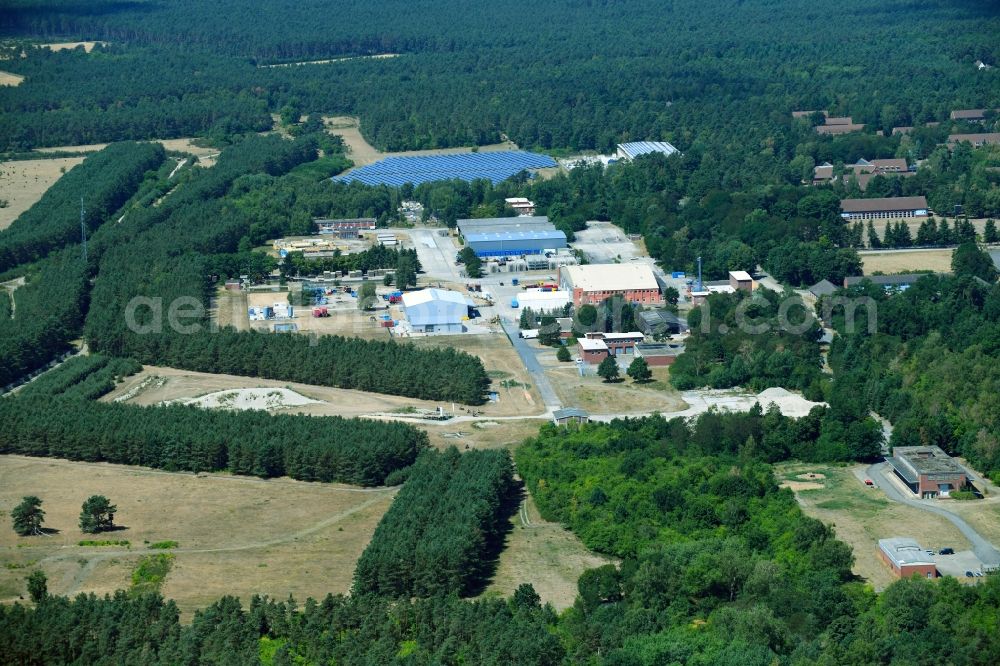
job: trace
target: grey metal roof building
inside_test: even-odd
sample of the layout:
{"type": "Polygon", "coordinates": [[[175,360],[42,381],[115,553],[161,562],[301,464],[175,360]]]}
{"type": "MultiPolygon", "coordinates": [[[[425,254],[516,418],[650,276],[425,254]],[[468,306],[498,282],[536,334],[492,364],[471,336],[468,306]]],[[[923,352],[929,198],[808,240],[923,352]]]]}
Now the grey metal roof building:
{"type": "MultiPolygon", "coordinates": [[[[847,288],[858,285],[865,281],[869,281],[874,285],[886,288],[894,287],[900,290],[904,290],[929,273],[911,273],[907,274],[885,275],[863,276],[849,276],[844,278],[844,287],[847,288]]],[[[947,274],[935,274],[931,273],[931,275],[949,275],[947,274]]]]}
{"type": "Polygon", "coordinates": [[[540,229],[555,229],[547,216],[524,216],[516,217],[469,219],[458,219],[457,226],[462,235],[469,233],[490,233],[504,231],[520,231],[540,229]]]}
{"type": "Polygon", "coordinates": [[[896,475],[916,494],[922,497],[935,497],[940,494],[946,496],[953,490],[960,490],[968,480],[968,474],[964,467],[952,458],[938,446],[908,446],[906,447],[894,447],[892,457],[887,459],[896,475]]]}

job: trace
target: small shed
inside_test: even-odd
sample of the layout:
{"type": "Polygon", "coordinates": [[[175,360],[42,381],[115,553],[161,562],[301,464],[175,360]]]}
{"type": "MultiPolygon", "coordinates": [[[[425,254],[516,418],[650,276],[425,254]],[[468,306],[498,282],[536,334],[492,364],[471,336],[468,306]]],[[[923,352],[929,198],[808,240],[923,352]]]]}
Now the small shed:
{"type": "Polygon", "coordinates": [[[580,424],[589,422],[589,413],[583,409],[577,408],[564,408],[553,411],[553,423],[558,426],[563,426],[571,423],[580,424]]]}

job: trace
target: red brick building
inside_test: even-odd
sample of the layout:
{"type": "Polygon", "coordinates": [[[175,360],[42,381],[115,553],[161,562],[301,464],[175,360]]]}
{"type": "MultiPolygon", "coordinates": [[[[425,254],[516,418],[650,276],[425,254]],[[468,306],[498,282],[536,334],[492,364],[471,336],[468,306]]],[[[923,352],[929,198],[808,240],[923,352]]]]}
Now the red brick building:
{"type": "Polygon", "coordinates": [[[896,476],[900,478],[914,494],[921,498],[948,497],[951,491],[962,489],[968,482],[968,475],[965,469],[938,446],[911,446],[909,447],[894,447],[892,457],[888,459],[896,476]]]}
{"type": "Polygon", "coordinates": [[[578,345],[580,356],[584,363],[594,365],[598,364],[610,355],[608,347],[602,339],[583,338],[578,340],[578,345]]]}
{"type": "Polygon", "coordinates": [[[571,292],[574,306],[586,304],[596,305],[613,296],[620,296],[630,302],[646,305],[660,305],[662,301],[658,283],[651,267],[647,264],[631,263],[629,264],[605,264],[570,266],[562,266],[559,270],[559,289],[571,292]]]}
{"type": "Polygon", "coordinates": [[[883,562],[892,569],[895,575],[901,578],[917,575],[928,578],[934,578],[939,575],[934,561],[925,549],[921,548],[915,540],[907,538],[896,537],[887,539],[881,539],[878,543],[878,553],[883,562]]]}

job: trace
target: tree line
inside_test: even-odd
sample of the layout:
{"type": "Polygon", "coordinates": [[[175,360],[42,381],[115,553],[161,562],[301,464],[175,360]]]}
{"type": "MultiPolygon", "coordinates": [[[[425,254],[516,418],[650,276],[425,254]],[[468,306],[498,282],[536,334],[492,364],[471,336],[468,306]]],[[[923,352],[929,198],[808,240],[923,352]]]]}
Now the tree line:
{"type": "Polygon", "coordinates": [[[81,218],[89,233],[110,218],[112,214],[133,195],[147,172],[159,166],[165,158],[165,151],[160,144],[124,142],[113,144],[90,156],[63,176],[8,228],[0,233],[0,273],[18,265],[44,258],[50,251],[81,242],[81,218]]]}
{"type": "Polygon", "coordinates": [[[125,378],[142,370],[142,365],[131,359],[114,358],[96,354],[77,356],[68,360],[57,370],[45,373],[20,390],[18,396],[47,397],[72,397],[90,400],[95,400],[110,392],[125,378]]]}
{"type": "Polygon", "coordinates": [[[338,482],[371,486],[383,484],[388,474],[411,465],[427,444],[426,434],[407,424],[368,420],[245,412],[214,411],[181,405],[141,407],[32,393],[24,396],[16,395],[0,400],[0,415],[5,425],[0,437],[0,452],[4,453],[143,466],[174,471],[222,471],[265,478],[285,476],[307,481],[338,482]]]}
{"type": "Polygon", "coordinates": [[[376,594],[391,597],[417,597],[457,595],[466,596],[479,589],[491,572],[502,544],[506,523],[517,501],[512,462],[508,452],[499,450],[473,451],[461,454],[453,447],[442,453],[428,451],[420,456],[389,510],[380,522],[369,544],[358,561],[355,572],[353,595],[376,594]]]}

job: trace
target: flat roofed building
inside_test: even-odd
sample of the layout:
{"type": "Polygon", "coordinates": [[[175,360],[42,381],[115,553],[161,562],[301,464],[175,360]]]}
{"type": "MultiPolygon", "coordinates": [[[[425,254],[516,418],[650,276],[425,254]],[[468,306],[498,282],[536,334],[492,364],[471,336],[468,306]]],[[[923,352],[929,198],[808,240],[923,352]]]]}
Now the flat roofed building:
{"type": "Polygon", "coordinates": [[[961,142],[966,142],[971,143],[974,148],[980,148],[986,145],[1000,145],[1000,133],[972,133],[970,134],[953,134],[948,136],[948,145],[953,146],[961,142]]]}
{"type": "Polygon", "coordinates": [[[679,152],[678,149],[668,142],[658,141],[641,141],[618,144],[617,149],[617,157],[620,159],[633,159],[641,155],[656,153],[660,153],[669,156],[679,152]]]}
{"type": "Polygon", "coordinates": [[[636,323],[640,326],[647,335],[671,335],[678,334],[687,329],[687,322],[679,317],[674,313],[667,310],[652,309],[654,310],[643,310],[639,312],[639,319],[636,323]]]}
{"type": "Polygon", "coordinates": [[[729,271],[729,285],[735,290],[753,291],[753,280],[750,274],[745,271],[729,271]]]}
{"type": "Polygon", "coordinates": [[[825,135],[839,135],[863,130],[865,126],[864,124],[857,124],[851,123],[849,124],[833,124],[819,125],[814,128],[817,133],[825,135]]]}
{"type": "Polygon", "coordinates": [[[609,356],[609,351],[608,347],[603,340],[599,339],[583,338],[578,338],[578,345],[580,356],[583,362],[591,365],[598,364],[605,358],[609,356]]]}
{"type": "Polygon", "coordinates": [[[815,167],[814,166],[813,185],[819,185],[830,182],[834,179],[834,168],[832,164],[828,163],[824,163],[815,167]]]}
{"type": "Polygon", "coordinates": [[[609,354],[613,356],[626,355],[633,353],[637,344],[645,341],[645,335],[640,332],[613,332],[609,333],[597,332],[590,332],[585,334],[585,339],[602,341],[607,349],[609,354]]]}
{"type": "Polygon", "coordinates": [[[408,321],[415,332],[430,333],[460,333],[464,331],[463,321],[469,319],[469,311],[475,304],[466,296],[457,292],[433,288],[404,293],[402,297],[403,309],[408,321]]]}
{"type": "Polygon", "coordinates": [[[510,231],[556,230],[547,216],[521,216],[515,217],[468,219],[461,219],[457,221],[457,227],[461,235],[465,236],[469,233],[493,233],[510,231]]]}
{"type": "Polygon", "coordinates": [[[926,217],[929,212],[926,198],[922,196],[914,197],[899,197],[864,199],[846,199],[841,201],[842,212],[841,217],[848,220],[861,219],[892,219],[914,217],[926,217]]]}
{"type": "Polygon", "coordinates": [[[520,293],[515,297],[518,303],[521,308],[529,308],[535,312],[549,312],[557,310],[561,311],[565,306],[571,302],[571,294],[567,291],[544,291],[540,289],[529,289],[520,293]]]}
{"type": "Polygon", "coordinates": [[[928,554],[914,539],[899,537],[878,540],[878,553],[883,562],[892,569],[897,576],[902,578],[917,575],[922,577],[933,578],[937,577],[938,573],[935,562],[928,554]]]}
{"type": "Polygon", "coordinates": [[[527,198],[520,197],[505,198],[505,203],[516,211],[522,217],[533,216],[535,212],[535,204],[527,198]]]}
{"type": "Polygon", "coordinates": [[[671,365],[676,359],[679,354],[683,352],[683,346],[678,344],[658,343],[650,343],[644,342],[636,345],[635,354],[637,358],[643,358],[650,367],[662,367],[671,365]]]}
{"type": "Polygon", "coordinates": [[[892,135],[903,135],[910,134],[914,128],[911,126],[901,126],[892,128],[892,135]]]}
{"type": "Polygon", "coordinates": [[[332,219],[318,218],[313,220],[319,234],[334,234],[341,238],[357,238],[365,231],[372,231],[376,229],[376,220],[372,218],[338,219],[332,219]]]}
{"type": "Polygon", "coordinates": [[[895,289],[899,291],[905,290],[927,274],[928,273],[908,273],[904,274],[867,276],[849,276],[844,278],[844,287],[847,288],[858,285],[866,281],[870,281],[873,285],[882,287],[885,289],[895,289]]]}
{"type": "Polygon", "coordinates": [[[895,474],[909,487],[912,492],[922,498],[947,497],[951,491],[963,488],[968,483],[968,472],[938,446],[911,446],[909,447],[894,447],[892,456],[889,460],[895,474]]]}
{"type": "Polygon", "coordinates": [[[571,292],[575,307],[585,304],[598,304],[613,296],[620,296],[631,302],[652,305],[662,303],[658,282],[651,267],[646,264],[630,263],[628,264],[597,264],[577,266],[562,266],[559,270],[559,288],[571,292]]]}

